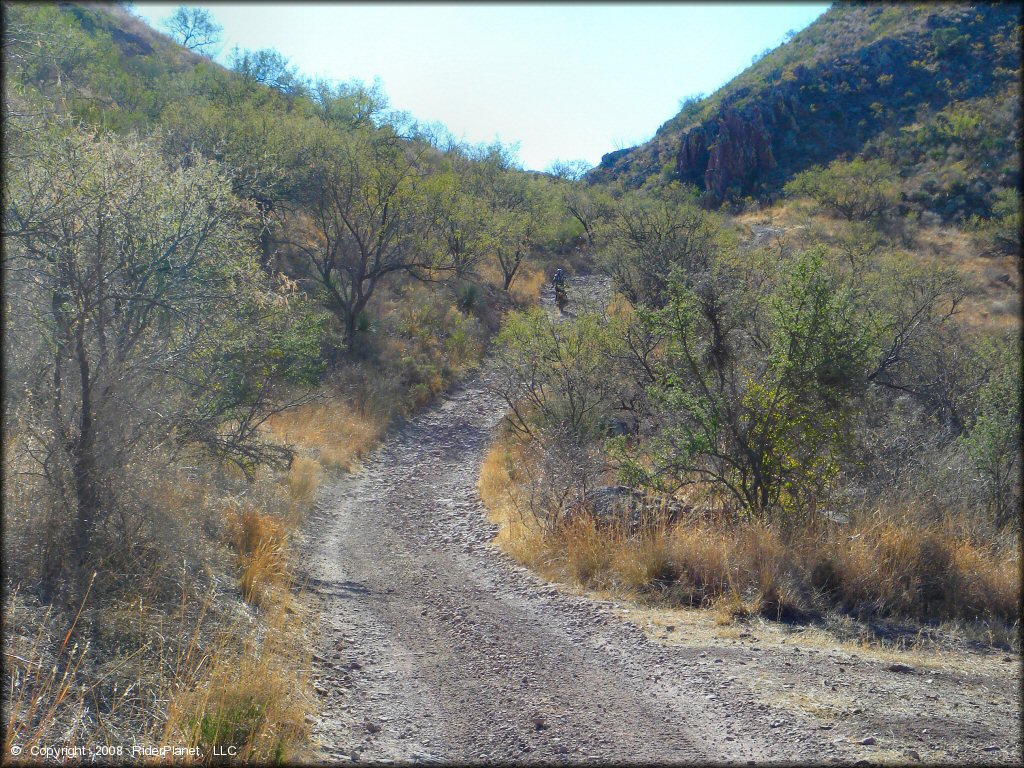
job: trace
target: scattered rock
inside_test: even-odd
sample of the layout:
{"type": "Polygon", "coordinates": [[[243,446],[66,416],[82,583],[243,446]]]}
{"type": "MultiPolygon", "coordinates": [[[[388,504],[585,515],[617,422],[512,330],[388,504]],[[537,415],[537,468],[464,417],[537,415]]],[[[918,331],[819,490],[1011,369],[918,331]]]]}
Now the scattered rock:
{"type": "Polygon", "coordinates": [[[572,500],[560,511],[561,519],[566,520],[589,515],[600,526],[623,526],[630,535],[655,526],[676,520],[685,508],[677,501],[655,496],[626,486],[603,486],[590,490],[585,497],[572,500]]]}

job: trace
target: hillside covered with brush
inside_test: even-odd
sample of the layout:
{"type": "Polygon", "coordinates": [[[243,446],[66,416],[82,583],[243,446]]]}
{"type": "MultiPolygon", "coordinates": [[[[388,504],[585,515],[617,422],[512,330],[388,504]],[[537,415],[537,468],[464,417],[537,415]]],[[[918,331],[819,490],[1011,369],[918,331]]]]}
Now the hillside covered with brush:
{"type": "Polygon", "coordinates": [[[273,49],[233,52],[226,67],[148,27],[122,5],[4,3],[4,455],[4,614],[5,686],[5,751],[84,736],[101,743],[185,744],[206,754],[227,743],[244,759],[264,761],[304,755],[308,714],[315,705],[306,681],[311,625],[298,591],[291,544],[324,476],[354,468],[395,419],[408,415],[475,368],[504,311],[534,295],[549,253],[567,238],[554,181],[521,172],[507,147],[462,145],[390,108],[381,90],[358,82],[313,82],[273,49]]]}
{"type": "Polygon", "coordinates": [[[645,144],[605,155],[592,177],[596,180],[620,180],[634,188],[651,179],[676,180],[697,186],[711,206],[745,197],[776,199],[787,181],[809,167],[855,156],[884,159],[895,168],[905,188],[904,206],[931,211],[948,220],[989,214],[1000,190],[1019,185],[1018,149],[1019,103],[1019,9],[1012,4],[841,4],[836,4],[817,21],[762,58],[709,97],[692,99],[645,144]]]}

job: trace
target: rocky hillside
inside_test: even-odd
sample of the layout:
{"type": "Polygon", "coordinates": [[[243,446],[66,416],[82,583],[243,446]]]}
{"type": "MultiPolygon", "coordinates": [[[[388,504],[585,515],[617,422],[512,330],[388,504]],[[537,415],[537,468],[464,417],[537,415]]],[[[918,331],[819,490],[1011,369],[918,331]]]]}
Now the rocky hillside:
{"type": "Polygon", "coordinates": [[[592,175],[593,180],[623,180],[627,186],[639,186],[652,177],[684,181],[704,190],[706,202],[714,205],[746,196],[772,198],[792,175],[811,166],[854,154],[889,157],[907,181],[908,198],[949,218],[987,212],[997,189],[1018,184],[1016,133],[1021,110],[1018,90],[1020,39],[1019,10],[1014,4],[978,5],[843,4],[834,6],[816,22],[761,59],[710,97],[690,102],[644,145],[607,154],[592,175]]]}

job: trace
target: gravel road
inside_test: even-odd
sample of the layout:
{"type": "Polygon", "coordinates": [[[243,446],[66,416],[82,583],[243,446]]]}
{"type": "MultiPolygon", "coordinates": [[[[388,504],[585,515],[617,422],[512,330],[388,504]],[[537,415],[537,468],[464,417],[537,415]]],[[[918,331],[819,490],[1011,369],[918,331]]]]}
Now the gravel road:
{"type": "Polygon", "coordinates": [[[611,604],[547,584],[514,563],[490,543],[497,529],[488,522],[476,488],[480,463],[504,410],[499,397],[488,389],[487,369],[393,433],[357,473],[324,484],[316,512],[307,523],[303,547],[309,594],[320,605],[313,673],[323,710],[312,728],[325,762],[519,763],[855,762],[859,760],[1020,761],[1019,656],[997,668],[1002,677],[984,670],[893,673],[884,662],[841,649],[805,649],[753,636],[668,643],[611,604]],[[808,691],[828,694],[831,709],[798,705],[808,691]],[[950,708],[957,697],[984,704],[983,710],[950,708]]]}

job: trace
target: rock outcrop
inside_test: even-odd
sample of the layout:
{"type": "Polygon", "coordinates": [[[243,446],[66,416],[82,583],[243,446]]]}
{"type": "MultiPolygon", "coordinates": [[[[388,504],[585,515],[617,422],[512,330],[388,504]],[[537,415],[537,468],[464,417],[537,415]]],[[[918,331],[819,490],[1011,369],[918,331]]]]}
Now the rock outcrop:
{"type": "Polygon", "coordinates": [[[934,113],[949,104],[992,93],[993,74],[999,67],[1014,66],[1003,53],[991,51],[990,38],[1013,26],[1013,11],[995,6],[934,6],[934,13],[903,18],[898,34],[880,35],[871,29],[884,7],[850,8],[829,11],[818,23],[817,37],[831,40],[830,55],[821,55],[818,42],[807,48],[819,53],[802,57],[775,52],[714,95],[690,106],[663,126],[648,144],[607,154],[591,177],[597,181],[624,176],[628,185],[639,186],[647,177],[660,172],[704,190],[705,200],[712,205],[746,196],[771,197],[793,175],[813,165],[861,152],[882,132],[893,135],[920,119],[922,104],[934,113]]]}

